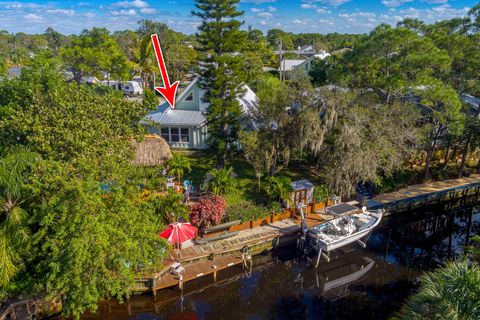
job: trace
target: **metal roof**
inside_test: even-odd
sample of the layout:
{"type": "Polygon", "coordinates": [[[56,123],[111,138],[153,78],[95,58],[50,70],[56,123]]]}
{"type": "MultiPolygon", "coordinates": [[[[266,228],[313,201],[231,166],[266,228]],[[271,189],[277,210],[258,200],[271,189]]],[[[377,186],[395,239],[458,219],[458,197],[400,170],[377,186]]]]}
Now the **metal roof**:
{"type": "Polygon", "coordinates": [[[186,125],[193,126],[198,126],[203,125],[206,119],[204,114],[200,111],[178,110],[173,110],[169,108],[164,112],[160,109],[164,109],[164,105],[161,105],[158,110],[151,114],[147,116],[147,119],[155,122],[165,126],[178,125],[182,126],[186,125]]]}
{"type": "Polygon", "coordinates": [[[480,106],[480,98],[472,96],[473,95],[465,94],[465,93],[461,95],[462,100],[467,103],[468,103],[477,108],[480,106]]]}
{"type": "Polygon", "coordinates": [[[295,191],[299,190],[310,189],[314,188],[314,186],[310,181],[303,179],[305,180],[300,180],[292,182],[291,184],[294,190],[295,191]]]}
{"type": "MultiPolygon", "coordinates": [[[[199,110],[185,110],[171,109],[168,103],[166,102],[161,105],[154,111],[149,114],[146,118],[146,120],[150,120],[163,126],[179,125],[196,126],[200,126],[206,123],[205,111],[208,107],[209,103],[203,102],[204,89],[200,89],[200,103],[199,110]]],[[[246,115],[252,115],[254,111],[258,108],[258,99],[254,92],[246,85],[243,86],[244,91],[243,95],[237,99],[240,105],[242,112],[246,115]]],[[[184,100],[198,80],[198,76],[181,92],[177,98],[177,102],[184,100]]]]}
{"type": "Polygon", "coordinates": [[[281,63],[281,69],[284,71],[290,71],[294,69],[296,67],[302,64],[308,60],[301,60],[287,59],[283,59],[283,60],[281,63]]]}

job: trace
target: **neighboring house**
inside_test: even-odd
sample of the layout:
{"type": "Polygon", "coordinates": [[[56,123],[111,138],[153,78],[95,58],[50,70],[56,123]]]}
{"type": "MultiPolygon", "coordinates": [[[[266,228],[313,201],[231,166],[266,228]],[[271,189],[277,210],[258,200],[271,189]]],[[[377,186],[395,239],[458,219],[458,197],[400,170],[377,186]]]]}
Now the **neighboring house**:
{"type": "Polygon", "coordinates": [[[289,73],[298,70],[307,73],[311,72],[312,62],[315,58],[317,58],[322,60],[330,56],[330,54],[322,50],[321,49],[320,53],[312,55],[312,56],[306,59],[283,59],[280,66],[279,71],[285,72],[288,79],[289,73]]]}
{"type": "Polygon", "coordinates": [[[480,118],[480,98],[467,94],[463,93],[462,95],[461,93],[461,98],[464,102],[469,104],[472,108],[472,110],[471,110],[473,114],[477,114],[480,118]]]}
{"type": "Polygon", "coordinates": [[[300,56],[304,56],[307,59],[311,58],[315,56],[320,57],[318,58],[325,59],[321,57],[323,56],[329,56],[331,55],[323,50],[316,50],[313,45],[307,45],[305,46],[301,46],[297,47],[297,50],[285,50],[279,51],[281,50],[276,50],[275,52],[277,55],[282,54],[292,53],[300,56]]]}
{"type": "Polygon", "coordinates": [[[280,66],[279,70],[286,73],[287,75],[297,70],[299,70],[302,72],[308,73],[311,69],[311,59],[302,60],[290,59],[283,59],[280,66]]]}
{"type": "Polygon", "coordinates": [[[314,45],[307,45],[305,46],[299,46],[297,49],[297,54],[302,55],[310,56],[316,54],[316,52],[317,52],[313,46],[314,45]]]}
{"type": "Polygon", "coordinates": [[[316,54],[314,54],[314,57],[319,59],[322,60],[323,60],[328,57],[332,55],[331,54],[323,50],[321,50],[316,54]]]}
{"type": "MultiPolygon", "coordinates": [[[[204,149],[207,147],[206,143],[208,136],[208,131],[206,121],[206,113],[210,103],[202,101],[206,90],[200,88],[197,77],[177,96],[174,110],[166,102],[159,106],[157,110],[149,114],[145,120],[147,132],[153,134],[157,134],[166,140],[172,147],[177,148],[204,149]]],[[[242,97],[237,99],[244,115],[248,115],[257,109],[257,96],[248,86],[244,85],[245,92],[242,97]]]]}

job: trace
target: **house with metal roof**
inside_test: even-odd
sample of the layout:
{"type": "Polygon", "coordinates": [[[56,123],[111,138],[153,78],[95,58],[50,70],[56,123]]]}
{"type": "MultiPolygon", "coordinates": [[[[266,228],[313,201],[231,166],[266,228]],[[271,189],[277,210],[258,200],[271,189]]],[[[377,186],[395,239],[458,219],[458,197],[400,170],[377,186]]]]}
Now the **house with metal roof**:
{"type": "Polygon", "coordinates": [[[480,118],[480,98],[464,93],[462,95],[461,93],[461,98],[463,101],[471,106],[471,111],[472,113],[478,115],[480,118]]]}
{"type": "Polygon", "coordinates": [[[299,71],[307,74],[311,71],[313,59],[318,59],[323,60],[330,56],[330,54],[324,51],[320,51],[322,52],[313,55],[306,59],[282,59],[279,69],[280,72],[286,74],[288,78],[292,72],[296,71],[297,72],[299,71]]]}
{"type": "MultiPolygon", "coordinates": [[[[199,78],[197,77],[176,97],[175,109],[172,109],[166,101],[154,111],[149,114],[145,120],[147,132],[151,134],[156,134],[164,138],[173,148],[203,149],[207,148],[208,128],[206,121],[206,113],[210,104],[202,99],[206,91],[199,84],[199,78]]],[[[244,116],[248,116],[257,109],[257,103],[258,99],[255,93],[245,84],[242,97],[237,98],[244,116]]]]}

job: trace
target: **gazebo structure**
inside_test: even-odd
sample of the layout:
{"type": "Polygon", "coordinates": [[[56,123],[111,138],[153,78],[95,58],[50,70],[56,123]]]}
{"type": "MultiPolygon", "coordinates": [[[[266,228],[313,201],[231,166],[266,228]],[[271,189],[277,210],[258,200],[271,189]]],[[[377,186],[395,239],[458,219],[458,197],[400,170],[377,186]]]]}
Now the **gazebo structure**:
{"type": "Polygon", "coordinates": [[[293,208],[297,208],[300,205],[307,205],[313,202],[313,198],[314,186],[310,181],[306,180],[301,180],[292,182],[293,191],[290,197],[293,208]]]}

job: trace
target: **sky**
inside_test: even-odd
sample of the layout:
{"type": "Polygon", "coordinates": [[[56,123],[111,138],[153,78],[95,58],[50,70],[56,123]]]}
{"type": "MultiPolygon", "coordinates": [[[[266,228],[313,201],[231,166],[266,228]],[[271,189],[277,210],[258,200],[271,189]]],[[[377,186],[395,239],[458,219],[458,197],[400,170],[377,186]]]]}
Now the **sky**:
{"type": "MultiPolygon", "coordinates": [[[[470,8],[476,4],[479,0],[290,0],[241,0],[237,8],[244,11],[243,19],[245,28],[250,25],[264,31],[274,28],[280,28],[286,31],[297,33],[317,32],[326,34],[331,32],[348,33],[362,33],[371,31],[374,27],[383,22],[393,25],[407,17],[417,18],[429,23],[441,20],[465,16],[470,8]]],[[[112,31],[136,29],[138,20],[149,19],[165,23],[175,30],[188,34],[194,33],[200,21],[191,15],[194,5],[194,0],[114,0],[50,1],[38,0],[16,1],[0,1],[0,30],[6,30],[10,32],[43,33],[49,26],[64,34],[80,33],[84,29],[89,29],[95,26],[107,28],[112,31]]]]}

